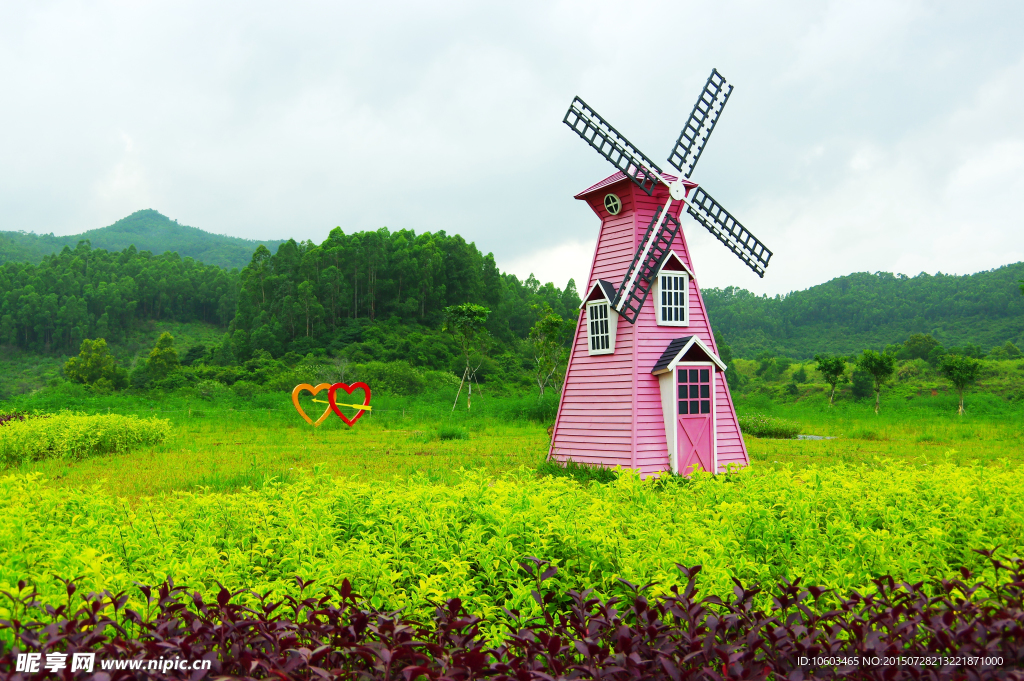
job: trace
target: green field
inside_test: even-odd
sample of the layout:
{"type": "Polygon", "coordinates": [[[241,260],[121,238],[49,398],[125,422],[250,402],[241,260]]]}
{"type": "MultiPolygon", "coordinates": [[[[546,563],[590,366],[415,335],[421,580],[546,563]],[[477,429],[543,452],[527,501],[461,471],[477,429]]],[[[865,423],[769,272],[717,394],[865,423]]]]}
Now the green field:
{"type": "Polygon", "coordinates": [[[374,398],[375,410],[350,429],[333,417],[316,430],[298,418],[286,394],[270,393],[212,402],[185,397],[92,396],[67,388],[31,396],[34,404],[51,412],[62,406],[100,414],[121,412],[170,419],[171,433],[162,443],[78,460],[55,458],[20,464],[0,473],[0,510],[9,520],[0,531],[0,591],[28,578],[53,603],[67,598],[55,576],[76,577],[83,590],[124,590],[136,597],[134,583],[153,583],[168,577],[204,592],[225,586],[294,594],[296,576],[316,580],[315,592],[348,578],[372,602],[425,615],[440,599],[458,595],[475,611],[500,621],[501,606],[532,610],[531,582],[518,564],[530,555],[557,563],[560,587],[623,593],[619,577],[635,583],[658,582],[660,590],[677,581],[676,563],[704,565],[701,588],[728,597],[735,578],[749,584],[796,577],[840,591],[871,589],[870,579],[887,573],[917,582],[952,576],[963,566],[986,575],[985,561],[973,549],[998,549],[1001,555],[1021,555],[1024,542],[1024,443],[1014,403],[994,402],[981,414],[956,417],[948,395],[884,400],[882,415],[875,416],[870,403],[845,401],[830,410],[819,396],[781,404],[756,396],[738,401],[741,412],[761,411],[799,423],[801,432],[836,439],[774,440],[746,437],[753,465],[735,475],[642,481],[628,473],[607,484],[539,473],[548,445],[547,420],[537,419],[536,398],[477,397],[473,412],[451,411],[450,395],[374,398]]]}

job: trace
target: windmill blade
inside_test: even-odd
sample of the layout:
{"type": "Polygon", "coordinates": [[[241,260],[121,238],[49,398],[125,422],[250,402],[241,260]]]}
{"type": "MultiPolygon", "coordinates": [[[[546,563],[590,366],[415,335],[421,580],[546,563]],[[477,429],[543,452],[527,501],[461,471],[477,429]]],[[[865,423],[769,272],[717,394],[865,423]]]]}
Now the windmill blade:
{"type": "Polygon", "coordinates": [[[627,140],[613,127],[577,96],[573,101],[563,121],[617,168],[649,195],[661,180],[662,170],[627,140]]]}
{"type": "Polygon", "coordinates": [[[708,139],[734,87],[727,83],[723,76],[713,69],[692,111],[689,119],[683,128],[674,148],[667,161],[686,178],[690,177],[708,139]]]}
{"type": "Polygon", "coordinates": [[[670,214],[665,214],[665,220],[659,224],[662,208],[654,215],[637,252],[612,302],[612,307],[630,323],[634,324],[641,309],[649,294],[657,274],[669,252],[672,244],[681,227],[680,223],[670,214]]]}
{"type": "Polygon", "coordinates": [[[698,187],[687,206],[688,213],[731,250],[762,279],[773,253],[768,249],[701,187],[698,187]]]}

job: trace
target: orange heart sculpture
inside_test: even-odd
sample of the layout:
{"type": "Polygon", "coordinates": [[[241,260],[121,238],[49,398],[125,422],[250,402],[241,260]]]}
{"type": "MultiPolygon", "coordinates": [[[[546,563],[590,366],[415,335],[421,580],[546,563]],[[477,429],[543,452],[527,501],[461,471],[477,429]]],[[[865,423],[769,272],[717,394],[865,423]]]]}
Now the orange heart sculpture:
{"type": "Polygon", "coordinates": [[[358,409],[356,415],[351,419],[347,418],[340,410],[336,402],[336,391],[340,388],[350,395],[357,389],[362,389],[365,395],[362,407],[368,407],[371,397],[371,391],[368,385],[362,382],[357,382],[350,385],[340,382],[329,386],[328,396],[329,406],[347,425],[352,426],[368,409],[358,409]]]}
{"type": "Polygon", "coordinates": [[[315,387],[305,383],[295,386],[292,392],[292,400],[295,407],[299,413],[307,422],[315,427],[320,425],[331,413],[333,402],[329,400],[328,405],[323,414],[314,422],[304,411],[299,402],[299,395],[302,390],[307,390],[315,397],[320,391],[326,389],[331,390],[332,386],[326,383],[319,384],[315,387]]]}

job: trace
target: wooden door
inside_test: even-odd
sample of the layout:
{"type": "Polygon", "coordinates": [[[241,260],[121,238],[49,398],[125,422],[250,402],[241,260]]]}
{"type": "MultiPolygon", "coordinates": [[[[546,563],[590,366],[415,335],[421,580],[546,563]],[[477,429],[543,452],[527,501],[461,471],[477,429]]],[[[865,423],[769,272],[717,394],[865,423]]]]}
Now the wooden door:
{"type": "Polygon", "coordinates": [[[678,365],[676,369],[677,396],[677,462],[676,471],[687,476],[697,469],[714,472],[714,447],[715,441],[714,418],[714,369],[712,364],[694,364],[678,365]]]}

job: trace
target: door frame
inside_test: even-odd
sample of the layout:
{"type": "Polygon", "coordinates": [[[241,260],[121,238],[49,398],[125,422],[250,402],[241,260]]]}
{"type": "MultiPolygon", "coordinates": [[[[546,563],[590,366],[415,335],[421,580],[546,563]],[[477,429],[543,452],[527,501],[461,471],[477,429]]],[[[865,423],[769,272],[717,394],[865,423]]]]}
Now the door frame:
{"type": "MultiPolygon", "coordinates": [[[[711,415],[712,460],[713,468],[712,474],[717,474],[718,470],[716,393],[717,381],[715,376],[717,367],[713,362],[687,362],[677,362],[672,372],[673,416],[673,428],[679,428],[678,370],[682,369],[697,368],[706,368],[710,370],[711,415]]],[[[675,451],[670,458],[670,466],[673,474],[680,474],[679,467],[680,463],[679,459],[680,437],[675,436],[675,451]]]]}

